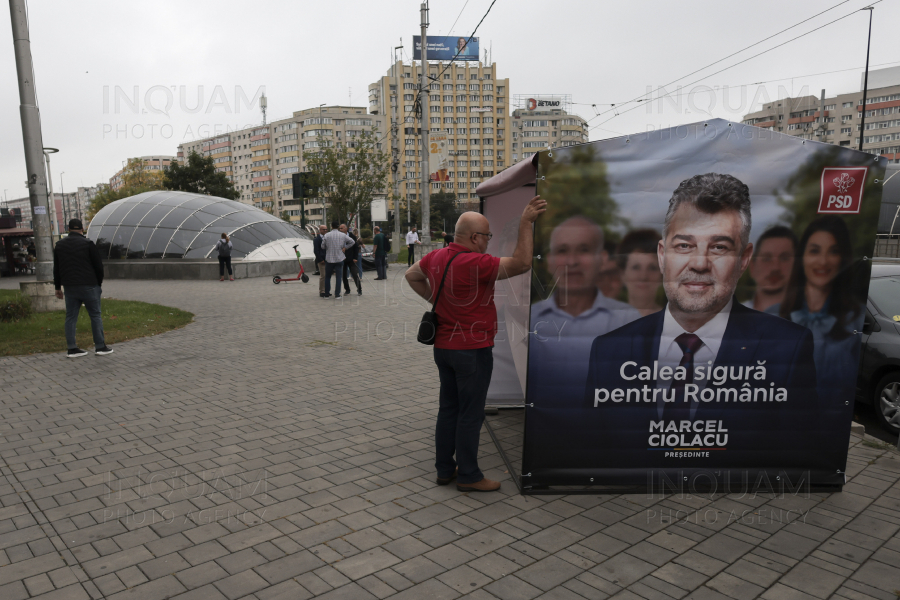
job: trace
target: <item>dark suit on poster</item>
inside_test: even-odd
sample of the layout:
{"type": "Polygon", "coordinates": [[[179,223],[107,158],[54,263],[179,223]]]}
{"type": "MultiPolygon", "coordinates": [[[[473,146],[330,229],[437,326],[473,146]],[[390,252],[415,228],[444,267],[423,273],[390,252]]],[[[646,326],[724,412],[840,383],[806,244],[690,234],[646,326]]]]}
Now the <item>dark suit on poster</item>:
{"type": "MultiPolygon", "coordinates": [[[[650,449],[651,422],[665,422],[664,410],[668,405],[660,400],[648,402],[595,402],[595,388],[631,390],[657,386],[656,380],[623,379],[620,370],[626,361],[636,362],[626,373],[629,377],[643,367],[652,369],[658,355],[665,314],[661,311],[640,319],[595,339],[592,346],[583,406],[569,442],[578,450],[575,460],[580,467],[600,466],[633,469],[657,467],[722,467],[743,463],[765,468],[809,466],[816,449],[818,404],[812,337],[808,330],[784,320],[745,307],[734,301],[713,367],[756,367],[764,360],[765,380],[727,380],[721,386],[710,380],[694,382],[716,392],[720,387],[741,389],[782,388],[787,390],[787,401],[697,402],[692,410],[691,421],[721,421],[728,434],[726,450],[712,450],[708,458],[661,459],[662,449],[650,449]],[[745,453],[756,454],[749,461],[745,453]]],[[[567,421],[576,421],[570,412],[567,421]]]]}

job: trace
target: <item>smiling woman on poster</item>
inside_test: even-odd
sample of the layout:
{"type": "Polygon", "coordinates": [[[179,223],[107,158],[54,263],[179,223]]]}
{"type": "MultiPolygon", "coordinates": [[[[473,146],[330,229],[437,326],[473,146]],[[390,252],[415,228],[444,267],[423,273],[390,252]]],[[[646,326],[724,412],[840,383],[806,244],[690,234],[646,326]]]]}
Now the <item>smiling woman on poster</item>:
{"type": "Polygon", "coordinates": [[[813,336],[819,395],[830,407],[853,398],[860,348],[856,332],[861,331],[864,317],[863,302],[854,295],[852,260],[852,248],[849,230],[842,218],[828,214],[815,220],[806,229],[799,244],[800,256],[794,263],[784,302],[771,308],[768,312],[779,315],[809,329],[813,336]]]}

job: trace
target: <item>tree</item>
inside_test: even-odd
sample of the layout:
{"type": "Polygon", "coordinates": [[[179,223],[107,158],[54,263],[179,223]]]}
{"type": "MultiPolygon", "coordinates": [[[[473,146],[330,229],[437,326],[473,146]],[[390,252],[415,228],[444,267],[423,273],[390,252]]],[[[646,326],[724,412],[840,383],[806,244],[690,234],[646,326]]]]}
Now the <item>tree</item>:
{"type": "Polygon", "coordinates": [[[149,169],[142,159],[138,158],[128,159],[123,175],[124,187],[130,190],[141,190],[141,192],[165,189],[163,181],[164,177],[164,170],[149,169]]]}
{"type": "MultiPolygon", "coordinates": [[[[389,154],[381,150],[376,131],[373,127],[372,131],[364,131],[352,138],[348,136],[346,143],[337,142],[336,146],[321,147],[318,153],[305,153],[307,165],[312,175],[310,183],[329,204],[328,215],[333,220],[345,222],[361,210],[369,208],[374,195],[379,195],[386,189],[389,171],[389,154]]],[[[319,144],[329,144],[331,141],[320,141],[319,144]]]]}
{"type": "Polygon", "coordinates": [[[109,204],[115,201],[129,196],[134,195],[131,190],[123,187],[118,190],[114,190],[107,185],[104,185],[102,190],[100,190],[90,202],[89,206],[86,209],[86,217],[88,221],[92,220],[100,210],[109,204]]]}
{"type": "Polygon", "coordinates": [[[163,184],[165,189],[203,194],[236,200],[240,197],[240,193],[236,189],[225,173],[217,170],[211,157],[203,157],[195,152],[191,152],[185,165],[173,161],[165,172],[163,184]]]}
{"type": "Polygon", "coordinates": [[[430,220],[431,230],[436,231],[449,231],[454,229],[456,221],[461,213],[457,202],[456,193],[441,191],[430,195],[430,220]]]}

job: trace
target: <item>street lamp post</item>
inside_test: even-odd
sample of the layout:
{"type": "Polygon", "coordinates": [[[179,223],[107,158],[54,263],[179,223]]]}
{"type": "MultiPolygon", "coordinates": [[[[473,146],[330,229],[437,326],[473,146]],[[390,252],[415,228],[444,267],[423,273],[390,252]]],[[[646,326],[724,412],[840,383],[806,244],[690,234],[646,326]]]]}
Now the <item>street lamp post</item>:
{"type": "Polygon", "coordinates": [[[63,220],[66,227],[70,218],[70,212],[69,203],[64,191],[63,179],[62,176],[64,172],[60,173],[61,188],[62,200],[63,204],[64,216],[63,220]]]}
{"type": "Polygon", "coordinates": [[[60,235],[58,217],[55,200],[53,195],[52,180],[50,165],[50,154],[59,152],[59,150],[55,148],[43,148],[43,153],[45,158],[46,168],[46,173],[49,191],[49,202],[50,208],[49,212],[51,216],[51,227],[52,235],[58,239],[60,235]]]}
{"type": "Polygon", "coordinates": [[[865,135],[865,122],[866,110],[867,94],[869,63],[869,55],[871,40],[872,17],[874,10],[874,6],[870,6],[860,10],[863,11],[868,9],[870,16],[868,33],[867,52],[866,65],[864,79],[864,84],[862,106],[862,111],[860,129],[859,150],[862,152],[865,135]]]}

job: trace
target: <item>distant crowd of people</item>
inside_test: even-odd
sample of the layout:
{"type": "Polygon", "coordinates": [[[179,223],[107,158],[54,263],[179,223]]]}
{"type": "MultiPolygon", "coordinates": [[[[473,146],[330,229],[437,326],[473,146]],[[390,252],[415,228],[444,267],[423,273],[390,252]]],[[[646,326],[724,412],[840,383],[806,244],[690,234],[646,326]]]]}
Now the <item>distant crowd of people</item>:
{"type": "MultiPolygon", "coordinates": [[[[351,293],[350,278],[354,282],[358,295],[362,295],[363,254],[365,249],[359,231],[337,221],[332,221],[330,232],[325,225],[320,225],[318,234],[313,238],[314,257],[319,277],[319,295],[323,298],[333,297],[340,298],[342,286],[345,294],[351,293]],[[334,295],[331,289],[331,279],[333,275],[335,279],[334,295]]],[[[390,243],[380,227],[375,226],[373,240],[373,257],[377,275],[375,281],[386,279],[387,255],[390,251],[390,243]]]]}

